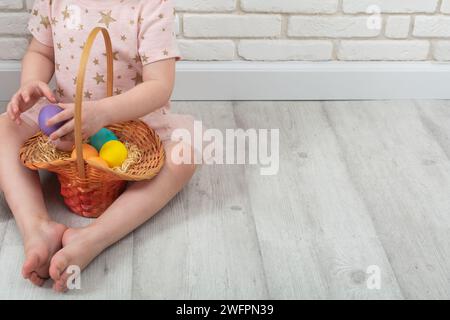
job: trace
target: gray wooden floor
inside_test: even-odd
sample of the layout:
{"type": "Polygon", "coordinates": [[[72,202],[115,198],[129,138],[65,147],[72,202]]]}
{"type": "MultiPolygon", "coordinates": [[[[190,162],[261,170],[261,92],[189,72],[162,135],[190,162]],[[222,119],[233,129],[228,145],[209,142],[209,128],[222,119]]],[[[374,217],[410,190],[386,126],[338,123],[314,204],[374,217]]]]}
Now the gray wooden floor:
{"type": "MultiPolygon", "coordinates": [[[[63,296],[55,294],[48,288],[36,288],[21,279],[19,271],[23,258],[21,241],[14,222],[4,201],[0,201],[0,298],[101,299],[296,299],[300,298],[337,299],[427,299],[450,299],[450,101],[381,101],[377,102],[198,102],[174,103],[175,110],[196,115],[206,126],[214,128],[280,128],[280,170],[277,176],[261,176],[257,166],[203,166],[186,189],[180,194],[156,217],[102,254],[82,275],[82,290],[73,291],[63,296]],[[367,285],[369,266],[378,266],[381,277],[381,289],[370,289],[367,285]]],[[[90,222],[70,214],[61,204],[55,179],[45,174],[43,180],[51,214],[57,220],[76,227],[90,222]]]]}

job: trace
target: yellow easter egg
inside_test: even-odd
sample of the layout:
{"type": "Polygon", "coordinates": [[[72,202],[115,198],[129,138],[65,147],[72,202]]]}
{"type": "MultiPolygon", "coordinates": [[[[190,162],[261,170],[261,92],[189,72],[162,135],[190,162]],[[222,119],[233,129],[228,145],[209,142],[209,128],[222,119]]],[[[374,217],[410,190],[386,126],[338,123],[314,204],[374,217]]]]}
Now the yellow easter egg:
{"type": "Polygon", "coordinates": [[[109,166],[107,162],[103,159],[100,157],[92,157],[91,159],[90,157],[88,162],[91,163],[98,165],[102,167],[109,168],[109,166]]]}
{"type": "Polygon", "coordinates": [[[119,141],[115,140],[111,140],[104,144],[100,151],[100,157],[108,163],[109,167],[113,168],[121,166],[123,162],[127,159],[128,155],[128,151],[124,144],[119,141]]]}
{"type": "MultiPolygon", "coordinates": [[[[83,159],[88,159],[99,156],[98,151],[92,146],[88,144],[84,144],[82,145],[83,159]]],[[[72,158],[75,159],[77,158],[76,151],[76,149],[74,149],[71,155],[72,158]]]]}

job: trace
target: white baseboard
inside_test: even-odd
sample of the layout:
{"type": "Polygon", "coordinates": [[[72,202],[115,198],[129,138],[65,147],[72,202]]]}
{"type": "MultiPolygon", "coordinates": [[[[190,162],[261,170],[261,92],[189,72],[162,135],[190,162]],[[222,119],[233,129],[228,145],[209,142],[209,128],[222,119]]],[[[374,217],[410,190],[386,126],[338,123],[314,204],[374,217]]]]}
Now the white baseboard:
{"type": "Polygon", "coordinates": [[[8,101],[12,95],[16,92],[18,88],[18,84],[20,83],[20,64],[16,62],[0,62],[0,101],[8,101]]]}
{"type": "MultiPolygon", "coordinates": [[[[278,63],[256,62],[180,62],[177,66],[177,81],[173,99],[178,100],[374,100],[397,99],[450,99],[450,64],[423,62],[391,63],[385,62],[326,62],[312,63],[294,62],[278,63]]],[[[0,100],[8,100],[11,95],[17,88],[19,81],[20,64],[16,62],[0,62],[0,100]]]]}

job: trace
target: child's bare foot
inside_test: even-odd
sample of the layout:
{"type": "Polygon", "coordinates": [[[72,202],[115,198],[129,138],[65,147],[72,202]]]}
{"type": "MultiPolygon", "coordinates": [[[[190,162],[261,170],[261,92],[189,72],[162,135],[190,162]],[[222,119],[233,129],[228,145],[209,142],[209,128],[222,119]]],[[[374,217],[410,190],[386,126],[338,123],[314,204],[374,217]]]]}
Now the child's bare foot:
{"type": "Polygon", "coordinates": [[[53,221],[43,220],[37,222],[24,233],[24,237],[25,261],[22,268],[22,274],[25,279],[29,279],[32,283],[38,286],[42,286],[45,280],[49,278],[49,267],[52,256],[61,248],[63,235],[67,227],[53,221]]]}
{"type": "Polygon", "coordinates": [[[105,247],[101,246],[96,239],[92,236],[92,232],[86,228],[75,229],[70,228],[65,231],[62,241],[63,248],[56,253],[51,260],[50,268],[49,270],[51,278],[55,281],[53,288],[55,291],[62,292],[67,291],[67,281],[71,274],[64,271],[70,266],[77,266],[82,270],[96,257],[102,252],[105,247]]]}

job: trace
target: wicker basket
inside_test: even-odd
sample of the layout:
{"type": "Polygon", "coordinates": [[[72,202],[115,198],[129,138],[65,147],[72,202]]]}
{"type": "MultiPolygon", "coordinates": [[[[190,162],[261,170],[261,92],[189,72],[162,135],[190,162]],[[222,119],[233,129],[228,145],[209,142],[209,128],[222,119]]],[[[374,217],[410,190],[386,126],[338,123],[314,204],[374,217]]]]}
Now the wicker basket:
{"type": "Polygon", "coordinates": [[[107,96],[113,96],[113,58],[111,40],[107,30],[103,28],[95,28],[90,34],[83,51],[78,75],[75,102],[75,137],[76,159],[71,158],[69,153],[57,151],[43,134],[39,133],[28,140],[20,150],[20,159],[25,166],[34,170],[43,169],[56,173],[61,185],[61,193],[67,206],[75,213],[84,217],[95,218],[99,216],[111,205],[124,189],[127,181],[140,181],[150,179],[157,175],[163,165],[165,156],[163,146],[157,134],[142,121],[131,121],[109,126],[108,129],[112,130],[122,142],[132,146],[139,151],[138,158],[127,166],[126,170],[121,170],[106,168],[88,160],[84,160],[82,156],[82,139],[81,122],[82,102],[85,74],[90,52],[97,35],[101,32],[105,41],[107,61],[107,96]]]}

